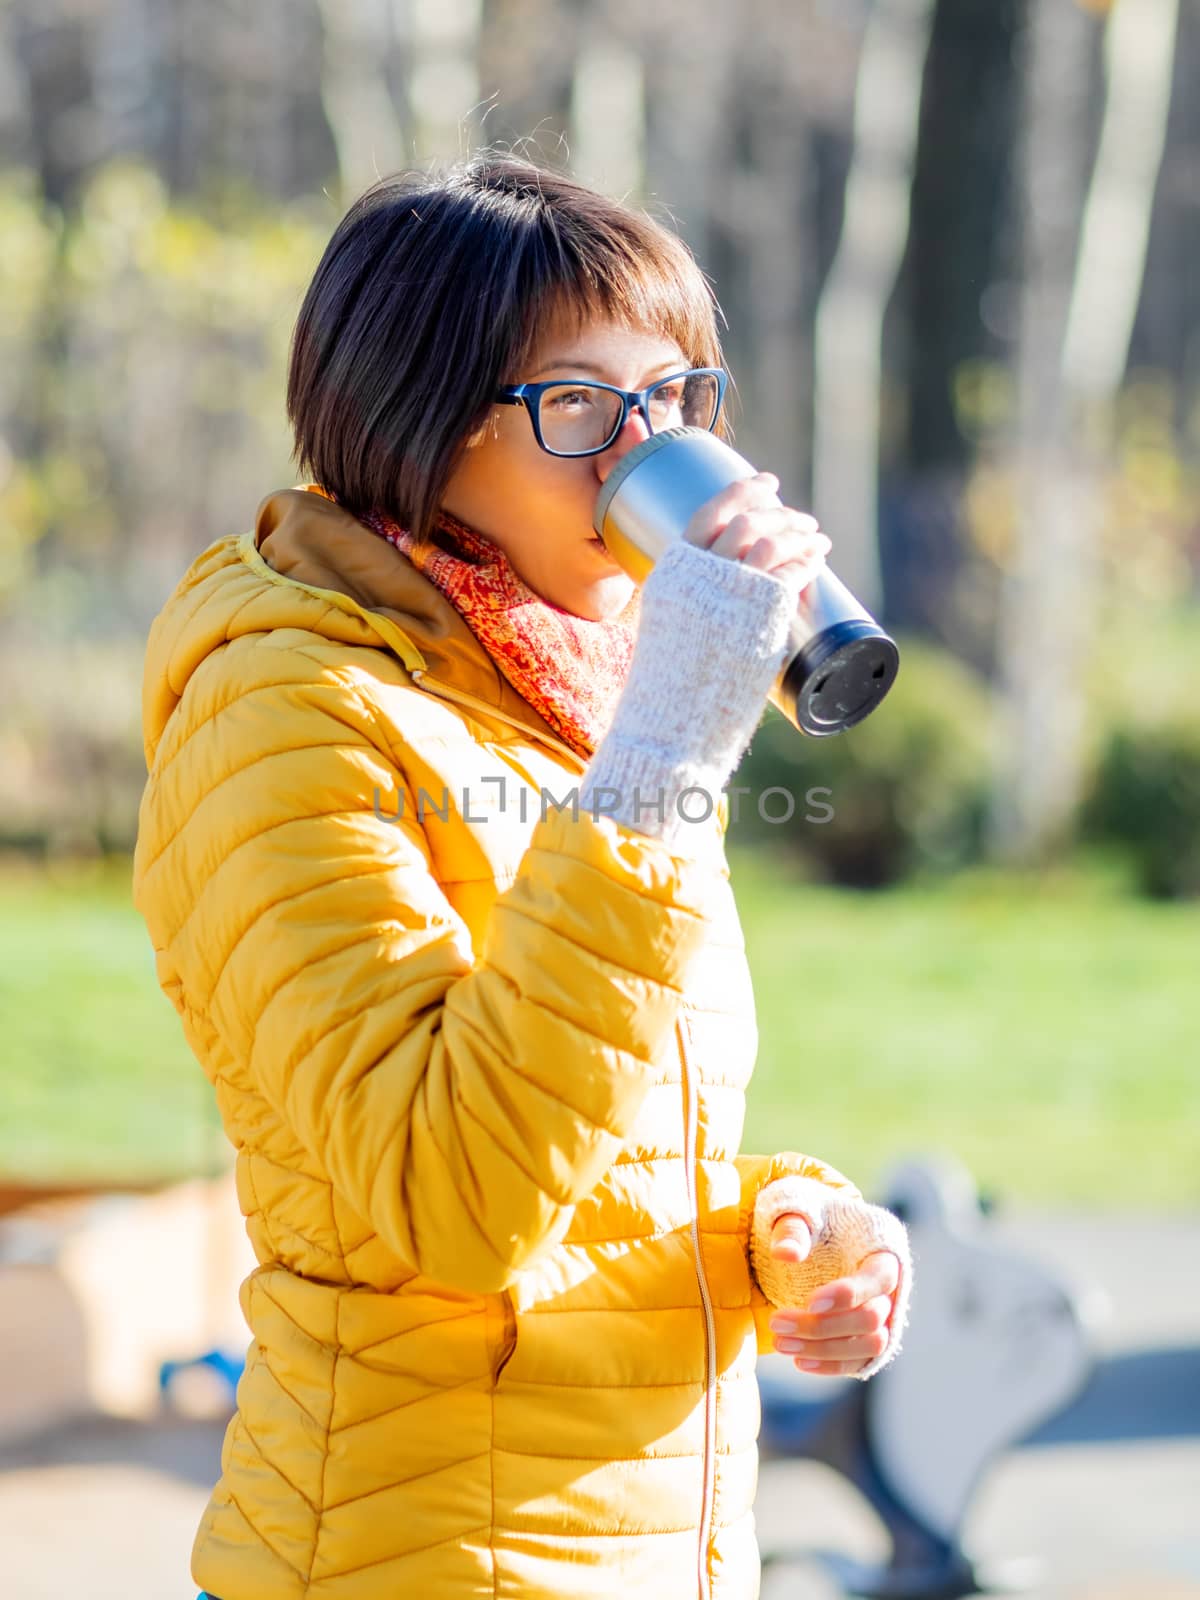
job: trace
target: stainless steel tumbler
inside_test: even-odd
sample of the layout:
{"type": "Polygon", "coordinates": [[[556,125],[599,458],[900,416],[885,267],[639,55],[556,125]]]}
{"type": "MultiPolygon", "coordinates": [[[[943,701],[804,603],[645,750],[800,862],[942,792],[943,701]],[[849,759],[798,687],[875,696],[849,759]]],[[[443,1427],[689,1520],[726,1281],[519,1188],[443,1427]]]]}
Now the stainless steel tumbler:
{"type": "MultiPolygon", "coordinates": [[[[789,632],[787,653],[769,698],[799,730],[817,737],[838,733],[864,719],[884,698],[898,674],[898,647],[827,566],[803,591],[789,632]]],[[[678,427],[650,436],[621,459],[601,488],[594,514],[594,528],[616,561],[640,584],[670,544],[680,539],[693,513],[729,483],[755,475],[757,469],[714,434],[694,427],[678,427]]]]}

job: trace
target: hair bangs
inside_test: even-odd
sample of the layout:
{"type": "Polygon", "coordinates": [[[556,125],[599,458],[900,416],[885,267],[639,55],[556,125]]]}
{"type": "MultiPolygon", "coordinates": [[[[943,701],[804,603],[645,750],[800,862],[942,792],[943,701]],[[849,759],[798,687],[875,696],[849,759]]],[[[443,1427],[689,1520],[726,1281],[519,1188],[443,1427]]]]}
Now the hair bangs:
{"type": "Polygon", "coordinates": [[[676,343],[691,367],[714,367],[722,365],[716,301],[696,261],[683,242],[653,221],[611,203],[614,212],[604,219],[608,226],[596,227],[597,218],[586,219],[592,226],[575,229],[551,212],[544,220],[554,248],[535,249],[523,290],[519,328],[509,362],[513,380],[528,362],[549,324],[560,323],[573,332],[596,320],[607,320],[664,337],[676,343]]]}

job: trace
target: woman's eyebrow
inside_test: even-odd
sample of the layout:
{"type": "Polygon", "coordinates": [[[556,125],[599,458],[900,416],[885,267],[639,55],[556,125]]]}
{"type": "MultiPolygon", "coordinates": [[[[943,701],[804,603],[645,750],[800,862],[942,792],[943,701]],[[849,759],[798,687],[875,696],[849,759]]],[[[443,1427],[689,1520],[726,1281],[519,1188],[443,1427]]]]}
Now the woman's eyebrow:
{"type": "MultiPolygon", "coordinates": [[[[568,355],[546,362],[534,375],[534,380],[552,371],[568,368],[573,371],[597,377],[602,381],[611,381],[604,377],[604,368],[591,361],[568,355]]],[[[681,356],[660,361],[648,368],[648,372],[655,374],[683,370],[687,367],[686,357],[681,356]]]]}

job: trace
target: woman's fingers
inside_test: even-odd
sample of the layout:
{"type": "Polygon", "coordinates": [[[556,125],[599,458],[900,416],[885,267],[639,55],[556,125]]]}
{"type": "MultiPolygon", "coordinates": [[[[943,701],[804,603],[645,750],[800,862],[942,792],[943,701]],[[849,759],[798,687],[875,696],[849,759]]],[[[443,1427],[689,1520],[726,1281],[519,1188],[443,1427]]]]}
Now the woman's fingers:
{"type": "Polygon", "coordinates": [[[776,527],[790,526],[802,532],[817,533],[820,528],[815,517],[782,505],[778,496],[779,479],[768,473],[761,473],[750,478],[738,480],[726,486],[696,510],[685,529],[684,538],[689,542],[726,554],[748,531],[747,517],[760,526],[758,531],[769,531],[776,527]],[[721,538],[735,522],[738,526],[733,539],[721,538]]]}
{"type": "Polygon", "coordinates": [[[777,1219],[772,1229],[770,1253],[773,1258],[782,1262],[800,1263],[807,1258],[812,1249],[812,1232],[808,1221],[799,1213],[787,1213],[777,1219]]]}
{"type": "Polygon", "coordinates": [[[810,1341],[781,1337],[774,1339],[777,1351],[800,1359],[826,1363],[855,1362],[860,1364],[874,1359],[885,1350],[889,1336],[886,1331],[881,1330],[874,1333],[840,1340],[810,1341]]]}
{"type": "Polygon", "coordinates": [[[727,485],[693,514],[683,538],[719,556],[739,562],[780,578],[800,592],[820,571],[832,544],[812,516],[780,504],[778,497],[778,479],[766,472],[727,485]]]}
{"type": "Polygon", "coordinates": [[[741,559],[760,540],[798,545],[816,542],[823,545],[828,543],[815,518],[791,508],[777,505],[753,506],[735,510],[707,546],[712,552],[733,559],[741,559]]]}
{"type": "Polygon", "coordinates": [[[831,1377],[852,1376],[860,1372],[876,1356],[846,1361],[822,1361],[796,1355],[791,1358],[795,1368],[818,1376],[831,1377]]]}
{"type": "Polygon", "coordinates": [[[866,1299],[879,1295],[893,1296],[899,1285],[901,1266],[899,1257],[894,1251],[884,1250],[871,1253],[861,1262],[855,1279],[848,1280],[855,1286],[855,1292],[858,1296],[856,1303],[865,1303],[866,1299]]]}
{"type": "Polygon", "coordinates": [[[893,1296],[899,1285],[900,1261],[894,1251],[875,1251],[865,1258],[854,1275],[820,1287],[807,1308],[783,1308],[770,1319],[776,1350],[791,1356],[797,1368],[824,1376],[854,1374],[886,1351],[891,1335],[887,1325],[893,1309],[893,1296]]]}
{"type": "Polygon", "coordinates": [[[762,472],[750,478],[738,480],[726,486],[696,510],[684,531],[684,539],[703,548],[710,548],[732,519],[740,513],[752,509],[779,508],[778,493],[779,481],[774,475],[762,472]]]}
{"type": "Polygon", "coordinates": [[[777,557],[769,551],[765,556],[749,553],[742,564],[756,567],[790,586],[797,596],[814,580],[826,565],[827,541],[825,546],[814,545],[797,558],[790,558],[776,564],[777,557]]]}
{"type": "Polygon", "coordinates": [[[711,552],[771,572],[791,561],[806,559],[818,553],[823,557],[831,547],[830,541],[811,517],[785,506],[738,512],[709,546],[711,552]]]}
{"type": "Polygon", "coordinates": [[[811,1341],[821,1341],[872,1334],[885,1326],[892,1309],[891,1297],[881,1296],[872,1299],[860,1308],[842,1314],[828,1313],[817,1314],[798,1309],[782,1310],[771,1317],[770,1326],[773,1332],[783,1337],[793,1337],[811,1341]]]}
{"type": "Polygon", "coordinates": [[[894,1251],[877,1251],[864,1258],[855,1274],[822,1286],[814,1296],[807,1309],[813,1311],[842,1313],[864,1305],[867,1301],[880,1295],[893,1296],[899,1284],[900,1262],[894,1251]]]}

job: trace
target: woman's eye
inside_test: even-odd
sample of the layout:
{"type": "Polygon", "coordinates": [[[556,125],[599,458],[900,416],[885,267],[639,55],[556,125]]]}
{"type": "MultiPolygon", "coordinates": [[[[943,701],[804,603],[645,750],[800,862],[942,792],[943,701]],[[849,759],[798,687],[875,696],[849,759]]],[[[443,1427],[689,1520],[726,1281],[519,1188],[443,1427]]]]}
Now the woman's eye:
{"type": "Polygon", "coordinates": [[[674,409],[682,406],[684,391],[682,383],[666,385],[655,390],[650,398],[653,406],[664,409],[674,409]]]}
{"type": "Polygon", "coordinates": [[[593,403],[593,396],[588,390],[557,391],[548,397],[550,404],[557,409],[570,409],[589,405],[593,403]]]}

